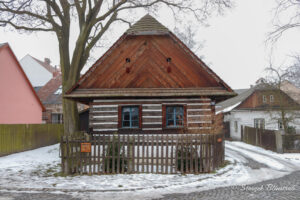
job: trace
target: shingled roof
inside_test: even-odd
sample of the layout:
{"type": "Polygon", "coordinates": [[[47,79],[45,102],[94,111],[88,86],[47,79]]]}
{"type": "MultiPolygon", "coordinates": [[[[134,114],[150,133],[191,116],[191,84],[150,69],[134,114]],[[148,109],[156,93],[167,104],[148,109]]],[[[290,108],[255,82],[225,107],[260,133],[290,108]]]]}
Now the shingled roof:
{"type": "Polygon", "coordinates": [[[253,87],[241,93],[234,97],[221,102],[217,104],[216,109],[217,113],[222,111],[226,110],[226,108],[232,107],[232,109],[237,106],[247,98],[254,92],[256,88],[254,87],[253,87]]]}
{"type": "Polygon", "coordinates": [[[151,15],[147,14],[138,21],[131,27],[125,32],[128,34],[138,35],[151,34],[166,34],[170,32],[169,30],[154,18],[151,15]]]}
{"type": "Polygon", "coordinates": [[[216,111],[219,112],[226,110],[227,108],[231,108],[233,109],[238,106],[238,105],[244,101],[251,95],[256,91],[263,90],[277,90],[274,87],[266,83],[260,83],[248,89],[244,89],[239,93],[237,94],[239,95],[229,99],[228,99],[217,104],[216,111]]]}
{"type": "Polygon", "coordinates": [[[37,94],[42,102],[44,103],[42,104],[61,104],[62,100],[62,95],[60,94],[56,94],[54,93],[58,90],[62,83],[62,77],[61,75],[57,75],[57,76],[52,78],[48,83],[38,90],[37,94]]]}

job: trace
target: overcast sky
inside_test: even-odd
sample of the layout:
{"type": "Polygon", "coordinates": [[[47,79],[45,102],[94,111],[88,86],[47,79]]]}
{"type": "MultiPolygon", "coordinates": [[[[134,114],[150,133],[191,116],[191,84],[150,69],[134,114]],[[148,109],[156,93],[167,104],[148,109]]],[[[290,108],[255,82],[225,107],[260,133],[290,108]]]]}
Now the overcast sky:
{"type": "MultiPolygon", "coordinates": [[[[256,80],[264,75],[264,70],[269,64],[269,57],[270,53],[269,48],[266,48],[265,42],[268,32],[272,30],[272,19],[273,15],[272,10],[275,6],[275,0],[238,0],[235,4],[235,8],[226,12],[224,16],[213,17],[209,21],[209,27],[199,27],[197,40],[204,41],[204,47],[198,53],[204,56],[204,60],[210,67],[214,71],[227,83],[234,89],[242,88],[246,88],[253,84],[256,80]]],[[[42,60],[46,57],[50,58],[54,65],[59,65],[59,57],[57,43],[54,34],[44,33],[21,34],[0,28],[0,43],[8,42],[12,48],[18,59],[20,59],[27,54],[31,55],[42,60]]],[[[273,59],[277,65],[286,64],[290,61],[289,56],[300,52],[300,41],[299,32],[295,31],[291,31],[282,37],[276,46],[276,49],[273,55],[273,59]]],[[[166,13],[157,18],[162,24],[166,25],[170,29],[174,28],[172,23],[169,22],[170,17],[166,13]]],[[[124,26],[115,31],[117,34],[111,43],[113,43],[127,28],[124,26]]],[[[96,49],[93,54],[95,58],[100,57],[104,49],[96,49]]],[[[144,15],[142,14],[136,18],[138,19],[144,15]]],[[[90,63],[86,68],[90,67],[90,63]]]]}

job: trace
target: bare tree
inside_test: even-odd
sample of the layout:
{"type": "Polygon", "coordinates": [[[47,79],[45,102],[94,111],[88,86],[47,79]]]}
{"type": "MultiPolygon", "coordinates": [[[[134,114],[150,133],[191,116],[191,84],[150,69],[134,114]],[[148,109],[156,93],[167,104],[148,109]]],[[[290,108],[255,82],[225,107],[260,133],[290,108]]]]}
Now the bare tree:
{"type": "MultiPolygon", "coordinates": [[[[273,22],[274,30],[269,33],[267,40],[272,46],[287,32],[296,29],[300,28],[300,0],[276,0],[276,5],[273,22]]],[[[265,70],[269,73],[268,79],[270,84],[277,89],[279,94],[283,93],[282,92],[281,88],[284,81],[288,80],[294,84],[299,87],[300,83],[299,79],[300,77],[300,56],[295,56],[294,64],[288,67],[282,67],[274,68],[271,63],[271,66],[265,70]]],[[[295,120],[298,116],[299,106],[294,104],[288,106],[286,100],[285,95],[279,95],[279,114],[282,123],[284,127],[285,132],[287,132],[289,122],[295,122],[295,120]]]]}
{"type": "Polygon", "coordinates": [[[268,111],[270,115],[272,121],[277,121],[281,123],[283,127],[285,133],[289,133],[289,128],[291,124],[291,123],[296,124],[297,122],[296,118],[299,118],[299,114],[300,108],[299,104],[285,93],[283,92],[281,87],[282,87],[283,82],[288,79],[289,75],[289,70],[280,68],[274,68],[271,64],[270,67],[266,68],[268,75],[266,78],[268,91],[270,94],[267,96],[271,95],[273,96],[273,100],[272,104],[270,101],[270,106],[268,111]]]}
{"type": "MultiPolygon", "coordinates": [[[[231,0],[199,0],[201,1],[191,0],[39,0],[0,0],[0,26],[7,27],[12,27],[17,30],[33,32],[39,31],[55,33],[59,45],[60,65],[62,72],[62,80],[63,92],[69,90],[78,80],[82,69],[85,65],[90,56],[91,50],[96,47],[98,42],[114,22],[123,22],[131,25],[126,16],[126,12],[139,9],[145,9],[149,12],[157,12],[161,6],[169,9],[173,12],[175,17],[179,13],[186,17],[193,17],[199,22],[203,22],[214,13],[220,13],[232,6],[231,0]],[[71,27],[77,26],[79,31],[75,41],[71,41],[71,27]],[[71,42],[76,44],[74,50],[69,47],[71,42]]],[[[63,99],[64,127],[64,131],[65,135],[71,135],[78,130],[78,113],[76,103],[70,100],[63,99]]]]}
{"type": "Polygon", "coordinates": [[[294,61],[292,65],[287,69],[287,80],[288,80],[292,83],[299,88],[300,88],[300,55],[296,55],[295,57],[294,55],[294,61]]]}
{"type": "Polygon", "coordinates": [[[197,29],[193,26],[191,22],[185,27],[183,28],[176,27],[174,28],[174,32],[180,39],[180,40],[184,42],[186,46],[190,48],[199,58],[204,59],[204,55],[202,55],[198,52],[203,49],[205,43],[204,39],[203,41],[198,41],[196,37],[197,37],[197,29]]]}
{"type": "Polygon", "coordinates": [[[269,33],[268,40],[273,43],[275,42],[286,32],[293,29],[299,29],[300,27],[300,1],[298,0],[276,0],[277,6],[275,10],[275,15],[273,21],[274,29],[273,31],[269,33]]]}

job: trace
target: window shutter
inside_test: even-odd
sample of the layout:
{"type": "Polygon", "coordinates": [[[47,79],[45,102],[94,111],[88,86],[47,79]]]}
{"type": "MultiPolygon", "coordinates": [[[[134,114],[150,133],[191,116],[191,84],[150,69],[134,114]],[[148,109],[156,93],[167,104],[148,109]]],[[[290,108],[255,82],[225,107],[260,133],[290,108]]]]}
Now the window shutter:
{"type": "Polygon", "coordinates": [[[122,106],[118,105],[118,128],[121,128],[122,126],[122,106]]]}
{"type": "Polygon", "coordinates": [[[212,126],[215,126],[216,119],[215,110],[215,104],[211,104],[211,114],[212,126]]]}
{"type": "Polygon", "coordinates": [[[184,105],[183,108],[184,112],[183,113],[184,123],[184,127],[187,127],[187,105],[184,105]]]}
{"type": "Polygon", "coordinates": [[[139,128],[142,128],[142,115],[143,117],[142,112],[142,105],[139,105],[139,128]]]}
{"type": "Polygon", "coordinates": [[[162,128],[165,128],[166,126],[166,105],[162,105],[162,128]]]}

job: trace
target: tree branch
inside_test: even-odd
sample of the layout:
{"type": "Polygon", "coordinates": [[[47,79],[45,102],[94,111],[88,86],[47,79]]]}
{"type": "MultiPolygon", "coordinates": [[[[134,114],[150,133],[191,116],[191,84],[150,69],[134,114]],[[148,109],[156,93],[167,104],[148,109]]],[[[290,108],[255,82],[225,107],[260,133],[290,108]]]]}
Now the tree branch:
{"type": "Polygon", "coordinates": [[[7,24],[11,25],[13,27],[18,30],[34,31],[43,31],[47,32],[54,31],[54,29],[53,28],[49,29],[44,28],[32,27],[23,26],[17,25],[16,24],[11,22],[11,21],[0,20],[0,26],[5,26],[7,24]]]}
{"type": "MultiPolygon", "coordinates": [[[[117,20],[117,13],[115,12],[105,25],[106,26],[102,26],[102,27],[98,34],[96,34],[96,36],[92,38],[88,45],[87,46],[84,51],[83,58],[84,63],[86,62],[90,54],[90,52],[91,50],[102,36],[108,29],[111,24],[117,20]]],[[[83,65],[81,69],[82,69],[84,65],[83,65]]]]}
{"type": "Polygon", "coordinates": [[[85,21],[85,15],[86,5],[86,1],[83,1],[82,5],[83,4],[81,7],[79,0],[75,0],[74,3],[75,1],[75,6],[78,14],[79,24],[78,24],[80,29],[82,28],[85,21]]]}

